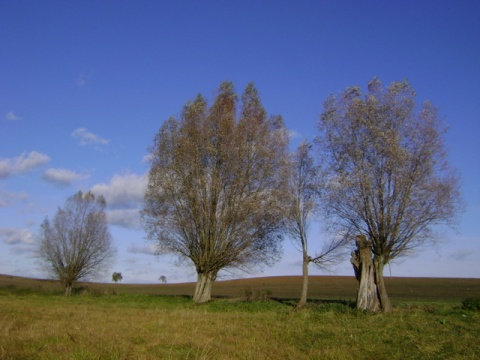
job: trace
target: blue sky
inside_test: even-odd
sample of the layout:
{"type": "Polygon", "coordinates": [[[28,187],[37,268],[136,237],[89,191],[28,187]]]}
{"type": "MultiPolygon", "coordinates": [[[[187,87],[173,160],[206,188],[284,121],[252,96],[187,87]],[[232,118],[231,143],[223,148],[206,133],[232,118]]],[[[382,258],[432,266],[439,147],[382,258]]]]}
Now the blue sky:
{"type": "MultiPolygon", "coordinates": [[[[326,97],[354,84],[363,87],[376,75],[387,85],[393,81],[407,79],[416,91],[418,101],[431,100],[449,127],[446,142],[451,163],[461,173],[466,209],[460,216],[456,231],[438,229],[443,242],[436,248],[426,248],[409,258],[394,262],[385,273],[395,276],[458,277],[480,277],[480,231],[478,225],[480,218],[480,103],[477,92],[480,81],[480,3],[476,1],[112,1],[24,1],[2,0],[0,4],[0,273],[26,276],[43,277],[32,255],[40,224],[47,215],[51,218],[67,197],[82,189],[104,194],[109,205],[109,220],[118,250],[117,260],[111,270],[123,272],[124,282],[156,282],[161,274],[171,282],[195,280],[195,271],[186,263],[178,267],[173,257],[152,255],[152,243],[146,241],[137,214],[141,206],[148,168],[145,157],[159,127],[170,115],[178,115],[184,103],[201,93],[211,100],[215,89],[224,80],[233,81],[238,92],[242,92],[249,81],[255,82],[268,113],[282,115],[292,134],[292,150],[302,138],[312,139],[317,133],[316,123],[326,97]]],[[[286,240],[284,258],[273,267],[249,274],[237,273],[231,276],[301,275],[301,256],[286,240]]],[[[347,260],[331,270],[337,275],[354,275],[347,260]]],[[[316,238],[321,246],[322,236],[314,229],[310,235],[313,249],[316,238]]],[[[312,274],[323,274],[311,267],[312,274]]]]}

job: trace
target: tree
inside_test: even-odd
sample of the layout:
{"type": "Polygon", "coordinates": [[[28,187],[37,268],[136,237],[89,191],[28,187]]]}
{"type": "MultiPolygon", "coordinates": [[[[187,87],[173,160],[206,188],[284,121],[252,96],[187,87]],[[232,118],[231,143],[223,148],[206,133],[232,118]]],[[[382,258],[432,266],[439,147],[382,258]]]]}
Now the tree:
{"type": "MultiPolygon", "coordinates": [[[[340,96],[331,96],[326,100],[319,124],[322,134],[318,142],[329,158],[330,179],[325,203],[328,213],[335,224],[334,229],[345,236],[359,240],[353,262],[358,264],[363,247],[367,245],[372,259],[375,284],[368,285],[360,284],[357,305],[367,309],[376,307],[374,302],[378,300],[378,309],[387,312],[391,309],[383,278],[384,266],[392,260],[401,256],[407,256],[421,246],[435,242],[437,238],[433,230],[438,225],[452,225],[461,204],[461,197],[459,193],[458,177],[448,164],[442,137],[446,131],[441,126],[436,109],[427,101],[421,107],[415,106],[415,93],[407,82],[394,82],[384,89],[379,79],[374,78],[369,84],[367,93],[364,97],[358,87],[349,87],[340,96]],[[367,293],[373,287],[377,293],[374,299],[367,293]]],[[[369,276],[359,276],[366,281],[373,278],[369,276]]],[[[356,270],[364,271],[360,265],[356,270]]]]}
{"type": "Polygon", "coordinates": [[[65,289],[65,295],[71,295],[74,283],[80,280],[96,277],[102,273],[114,258],[115,253],[108,227],[105,210],[106,202],[103,196],[96,197],[90,192],[85,193],[79,192],[67,199],[65,207],[57,210],[52,223],[47,219],[42,222],[39,247],[39,256],[47,271],[61,282],[65,289]]]}
{"type": "Polygon", "coordinates": [[[167,280],[166,276],[163,275],[159,277],[159,281],[160,281],[164,284],[168,283],[167,282],[167,280]]]}
{"type": "Polygon", "coordinates": [[[210,109],[201,94],[185,105],[180,119],[171,118],[163,124],[155,138],[151,153],[151,165],[142,216],[149,238],[157,241],[160,251],[174,253],[193,262],[197,273],[197,282],[193,300],[198,303],[209,301],[211,297],[211,288],[220,270],[228,268],[245,268],[249,265],[263,263],[270,264],[277,259],[281,249],[282,232],[284,216],[283,202],[287,181],[287,154],[288,134],[280,117],[267,117],[253,84],[249,84],[243,94],[241,111],[237,114],[237,96],[234,92],[232,83],[223,82],[210,109]]]}
{"type": "Polygon", "coordinates": [[[123,280],[123,277],[121,273],[119,272],[114,272],[112,275],[112,281],[114,281],[116,283],[123,280]]]}
{"type": "Polygon", "coordinates": [[[302,287],[300,299],[297,305],[300,308],[306,304],[308,291],[308,268],[310,263],[314,263],[317,267],[325,269],[329,266],[337,262],[340,258],[339,251],[344,243],[344,238],[334,239],[324,245],[322,251],[313,257],[309,256],[308,241],[308,232],[310,223],[318,206],[318,205],[324,185],[323,173],[310,154],[311,146],[307,141],[303,141],[292,156],[290,178],[289,201],[289,205],[287,213],[287,230],[290,235],[293,242],[298,245],[302,254],[302,287]]]}

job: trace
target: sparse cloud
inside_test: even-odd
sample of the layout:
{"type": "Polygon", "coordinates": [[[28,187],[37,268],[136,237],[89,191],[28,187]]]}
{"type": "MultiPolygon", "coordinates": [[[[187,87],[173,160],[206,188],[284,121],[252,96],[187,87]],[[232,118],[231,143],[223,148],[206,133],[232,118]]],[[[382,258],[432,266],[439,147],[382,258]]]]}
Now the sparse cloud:
{"type": "Polygon", "coordinates": [[[449,257],[454,260],[459,261],[465,261],[472,256],[473,253],[474,255],[474,251],[467,249],[459,249],[450,254],[449,257]]]}
{"type": "Polygon", "coordinates": [[[39,152],[33,151],[28,154],[23,153],[19,156],[14,158],[8,159],[0,159],[0,178],[7,178],[13,175],[20,173],[26,173],[32,170],[45,164],[50,161],[50,157],[47,155],[39,152]]]}
{"type": "Polygon", "coordinates": [[[288,130],[288,134],[291,139],[295,138],[299,138],[300,137],[300,133],[294,130],[288,130]]]}
{"type": "Polygon", "coordinates": [[[5,207],[13,205],[18,201],[22,201],[27,199],[28,198],[28,194],[26,192],[14,193],[6,191],[0,191],[0,207],[5,207]]]}
{"type": "Polygon", "coordinates": [[[86,81],[86,76],[84,74],[80,74],[77,79],[77,86],[82,87],[85,85],[86,81]]]}
{"type": "Polygon", "coordinates": [[[144,156],[142,160],[142,163],[149,163],[152,159],[153,155],[152,157],[152,154],[148,154],[144,156]]]}
{"type": "Polygon", "coordinates": [[[109,142],[109,140],[98,136],[92,133],[85,128],[78,128],[72,132],[71,135],[73,138],[77,139],[78,143],[83,146],[88,145],[107,145],[109,142]]]}
{"type": "MultiPolygon", "coordinates": [[[[5,238],[4,243],[9,245],[9,253],[15,255],[26,256],[30,258],[34,258],[38,255],[35,237],[30,231],[23,229],[6,229],[14,231],[9,238],[4,236],[5,238]]],[[[0,239],[2,236],[2,229],[0,229],[0,239]]]]}
{"type": "Polygon", "coordinates": [[[43,175],[44,180],[53,184],[57,186],[64,187],[71,185],[75,181],[80,181],[89,177],[86,175],[79,174],[67,169],[48,168],[43,175]]]}
{"type": "Polygon", "coordinates": [[[4,243],[10,245],[31,245],[35,244],[35,237],[33,233],[28,230],[20,228],[0,228],[0,238],[2,238],[4,243]]]}
{"type": "Polygon", "coordinates": [[[109,224],[118,226],[130,229],[134,229],[137,230],[141,229],[140,214],[138,209],[118,209],[116,210],[108,211],[107,216],[109,224]]]}
{"type": "Polygon", "coordinates": [[[33,255],[36,251],[36,250],[33,246],[23,245],[18,245],[20,246],[15,246],[10,249],[10,251],[12,254],[19,255],[24,255],[28,254],[33,255]]]}
{"type": "Polygon", "coordinates": [[[128,252],[135,254],[137,254],[158,255],[158,251],[156,246],[153,244],[145,245],[141,246],[133,244],[130,244],[127,249],[128,252]]]}
{"type": "Polygon", "coordinates": [[[143,204],[144,196],[147,184],[147,175],[125,174],[127,175],[114,175],[109,184],[96,184],[91,189],[92,192],[97,195],[102,195],[105,197],[108,206],[117,209],[126,208],[130,209],[134,208],[138,208],[143,204]]]}
{"type": "Polygon", "coordinates": [[[76,82],[76,84],[78,87],[82,87],[86,85],[91,80],[93,73],[93,71],[89,71],[91,72],[83,72],[78,75],[76,82]]]}
{"type": "Polygon", "coordinates": [[[11,111],[7,113],[5,117],[7,119],[5,120],[12,121],[17,121],[22,120],[22,118],[18,116],[12,111],[11,111]]]}

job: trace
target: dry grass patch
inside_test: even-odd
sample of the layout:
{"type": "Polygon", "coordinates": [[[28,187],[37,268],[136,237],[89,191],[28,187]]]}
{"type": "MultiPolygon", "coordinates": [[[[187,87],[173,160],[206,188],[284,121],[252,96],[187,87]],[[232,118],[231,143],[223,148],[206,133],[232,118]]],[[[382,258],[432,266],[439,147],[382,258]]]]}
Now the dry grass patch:
{"type": "Polygon", "coordinates": [[[106,284],[80,284],[89,287],[83,295],[65,298],[56,282],[0,276],[0,359],[403,359],[407,358],[430,359],[480,359],[480,312],[461,309],[461,301],[466,298],[480,296],[480,279],[409,279],[387,278],[387,285],[395,306],[394,313],[387,315],[373,315],[356,312],[349,307],[349,301],[354,298],[356,282],[352,277],[312,277],[310,291],[311,301],[305,310],[297,311],[293,307],[298,297],[301,279],[297,277],[280,277],[222,281],[214,285],[214,296],[226,297],[201,306],[193,304],[190,298],[184,296],[193,293],[193,284],[144,285],[106,284]],[[242,301],[247,290],[253,293],[269,291],[277,301],[242,301]]]}
{"type": "Polygon", "coordinates": [[[388,359],[403,359],[407,358],[436,359],[448,358],[473,359],[480,357],[480,347],[477,340],[480,335],[480,318],[478,312],[468,311],[449,305],[401,305],[390,315],[370,315],[354,311],[348,305],[336,302],[310,303],[307,309],[298,311],[288,304],[275,301],[259,301],[217,300],[201,306],[194,305],[189,298],[134,295],[65,297],[49,295],[2,295],[0,299],[0,359],[7,359],[388,359]]]}

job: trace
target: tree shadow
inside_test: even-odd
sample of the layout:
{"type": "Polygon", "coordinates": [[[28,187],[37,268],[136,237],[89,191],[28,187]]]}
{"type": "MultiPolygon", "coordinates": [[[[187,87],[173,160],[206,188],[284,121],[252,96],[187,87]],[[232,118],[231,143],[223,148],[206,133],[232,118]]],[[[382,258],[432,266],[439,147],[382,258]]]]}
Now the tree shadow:
{"type": "MultiPolygon", "coordinates": [[[[305,308],[315,307],[328,306],[326,307],[333,306],[343,306],[351,309],[355,309],[356,302],[354,300],[338,299],[308,299],[305,308]]],[[[280,298],[272,297],[271,300],[275,301],[284,305],[296,308],[298,303],[298,299],[294,298],[280,298]]]]}

